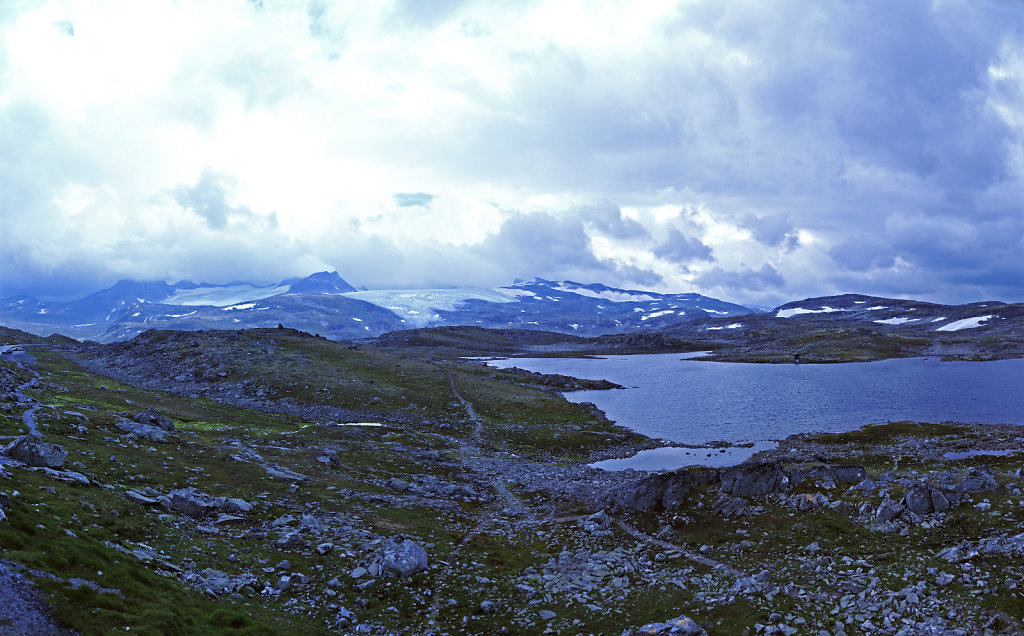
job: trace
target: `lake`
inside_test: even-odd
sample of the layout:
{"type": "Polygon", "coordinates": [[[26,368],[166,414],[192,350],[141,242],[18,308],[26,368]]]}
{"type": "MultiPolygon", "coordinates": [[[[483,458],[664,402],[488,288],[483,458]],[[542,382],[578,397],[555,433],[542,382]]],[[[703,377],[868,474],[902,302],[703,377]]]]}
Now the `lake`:
{"type": "Polygon", "coordinates": [[[498,368],[517,367],[543,373],[556,373],[591,379],[605,379],[627,387],[623,390],[566,392],[565,397],[574,402],[593,402],[615,422],[649,436],[681,443],[701,444],[713,441],[739,442],[782,439],[794,433],[852,430],[869,423],[906,420],[929,422],[947,421],[1024,424],[1024,359],[983,362],[944,362],[930,358],[895,359],[872,362],[833,364],[771,364],[721,363],[687,359],[688,354],[615,355],[596,359],[564,358],[522,358],[487,361],[498,368]]]}

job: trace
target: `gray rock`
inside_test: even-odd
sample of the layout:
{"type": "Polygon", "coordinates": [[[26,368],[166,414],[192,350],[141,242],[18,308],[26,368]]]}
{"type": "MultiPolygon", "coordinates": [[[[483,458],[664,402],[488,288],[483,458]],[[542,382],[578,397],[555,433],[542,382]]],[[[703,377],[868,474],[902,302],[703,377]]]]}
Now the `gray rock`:
{"type": "Polygon", "coordinates": [[[531,598],[536,595],[536,589],[528,585],[522,584],[517,584],[515,587],[515,591],[520,595],[526,598],[531,598]]]}
{"type": "Polygon", "coordinates": [[[159,503],[159,500],[142,494],[133,490],[125,491],[125,497],[129,500],[142,505],[155,505],[159,503]]]}
{"type": "Polygon", "coordinates": [[[424,548],[409,538],[402,535],[396,535],[388,539],[381,545],[380,560],[381,571],[384,576],[391,576],[406,577],[411,576],[426,569],[428,565],[427,553],[424,548]]]}
{"type": "Polygon", "coordinates": [[[908,492],[903,501],[906,509],[917,515],[925,515],[936,511],[932,502],[932,489],[926,485],[922,484],[913,488],[908,492]]]}
{"type": "Polygon", "coordinates": [[[555,612],[548,610],[542,610],[538,612],[538,617],[542,620],[549,621],[556,618],[557,614],[555,612]]]}
{"type": "Polygon", "coordinates": [[[852,465],[833,466],[836,474],[837,480],[846,483],[858,484],[867,479],[868,475],[864,467],[852,465]]]}
{"type": "Polygon", "coordinates": [[[210,513],[222,510],[235,513],[243,513],[251,511],[253,507],[251,503],[238,498],[216,497],[200,491],[193,487],[173,490],[159,500],[168,507],[179,511],[194,518],[200,518],[210,513]]]}
{"type": "Polygon", "coordinates": [[[392,477],[387,483],[387,487],[397,492],[404,492],[408,489],[409,485],[405,480],[400,479],[396,477],[392,477]]]}
{"type": "Polygon", "coordinates": [[[584,529],[590,532],[600,531],[604,531],[609,529],[611,525],[611,518],[602,510],[589,516],[582,523],[584,529]]]}
{"type": "Polygon", "coordinates": [[[301,549],[307,544],[301,534],[297,532],[288,532],[277,539],[275,546],[280,549],[301,549]]]}
{"type": "Polygon", "coordinates": [[[890,501],[883,501],[878,507],[876,511],[875,516],[878,521],[885,522],[891,521],[900,515],[903,511],[904,507],[901,503],[890,501]]]}
{"type": "Polygon", "coordinates": [[[618,488],[611,495],[614,500],[625,507],[643,511],[650,511],[661,507],[667,510],[676,510],[682,505],[683,501],[694,489],[715,482],[718,477],[718,471],[712,468],[696,467],[665,473],[660,473],[644,478],[633,488],[618,488]]]}
{"type": "Polygon", "coordinates": [[[245,500],[238,498],[216,498],[218,501],[218,507],[229,512],[242,513],[248,512],[253,509],[253,505],[245,500]]]}
{"type": "Polygon", "coordinates": [[[59,468],[63,466],[67,458],[68,453],[61,445],[46,443],[31,435],[24,435],[17,438],[6,446],[0,453],[33,467],[59,468]]]}
{"type": "Polygon", "coordinates": [[[712,512],[721,516],[728,518],[734,518],[749,515],[751,512],[747,501],[741,498],[728,495],[722,495],[712,506],[712,512]]]}
{"type": "Polygon", "coordinates": [[[992,472],[986,467],[972,467],[960,481],[953,485],[953,489],[960,492],[980,492],[993,490],[999,487],[992,472]]]}
{"type": "Polygon", "coordinates": [[[116,422],[116,426],[124,432],[150,442],[160,443],[168,441],[170,434],[166,429],[148,424],[144,423],[140,423],[130,420],[121,419],[116,422]]]}
{"type": "Polygon", "coordinates": [[[673,634],[678,634],[692,636],[707,636],[707,632],[693,621],[690,617],[681,616],[662,623],[651,623],[634,630],[627,630],[623,632],[623,636],[657,636],[673,634]]]}
{"type": "Polygon", "coordinates": [[[723,470],[721,474],[722,489],[737,496],[746,497],[757,497],[777,492],[788,490],[791,481],[778,465],[770,463],[763,464],[741,465],[723,470]]]}
{"type": "Polygon", "coordinates": [[[235,593],[247,586],[254,590],[258,585],[257,579],[251,575],[245,574],[233,576],[221,571],[207,568],[200,572],[190,571],[181,574],[182,581],[208,593],[218,596],[235,593]]]}
{"type": "Polygon", "coordinates": [[[808,511],[817,509],[822,507],[828,505],[828,499],[822,493],[806,493],[802,494],[794,495],[787,500],[787,504],[791,509],[799,511],[808,511]]]}
{"type": "Polygon", "coordinates": [[[485,600],[480,603],[479,607],[481,612],[488,614],[497,613],[501,609],[500,602],[492,600],[485,600]]]}
{"type": "Polygon", "coordinates": [[[152,426],[169,432],[175,430],[173,422],[170,418],[157,412],[151,408],[137,413],[132,416],[132,420],[137,423],[152,426]]]}

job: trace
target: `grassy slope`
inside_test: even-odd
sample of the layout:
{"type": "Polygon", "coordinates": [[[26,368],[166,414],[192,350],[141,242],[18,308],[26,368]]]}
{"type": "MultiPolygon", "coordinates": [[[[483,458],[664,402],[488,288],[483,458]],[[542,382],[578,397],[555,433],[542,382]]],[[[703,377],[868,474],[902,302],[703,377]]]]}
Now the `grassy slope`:
{"type": "MultiPolygon", "coordinates": [[[[427,476],[487,488],[460,460],[461,444],[473,436],[474,425],[452,391],[454,386],[484,420],[482,447],[553,465],[583,458],[609,446],[607,435],[621,435],[621,429],[596,420],[589,412],[528,384],[530,379],[423,353],[343,345],[284,330],[256,330],[243,333],[151,334],[120,353],[138,374],[165,367],[170,375],[189,372],[226,394],[264,389],[271,396],[377,414],[387,424],[381,428],[323,427],[291,415],[266,414],[213,401],[136,388],[88,372],[58,355],[37,350],[43,382],[32,394],[49,407],[35,413],[47,438],[68,448],[70,469],[82,472],[103,486],[69,485],[38,473],[16,469],[0,489],[20,491],[0,531],[4,557],[59,577],[38,579],[62,622],[84,633],[108,633],[130,627],[133,633],[327,633],[334,623],[333,603],[354,610],[361,620],[408,633],[422,633],[432,626],[448,632],[489,633],[504,625],[519,633],[539,633],[538,610],[554,610],[559,631],[617,633],[625,627],[688,613],[715,633],[737,633],[779,611],[829,626],[836,600],[815,602],[782,596],[708,603],[700,594],[730,588],[730,578],[614,528],[608,536],[591,536],[572,521],[515,519],[499,500],[488,504],[397,496],[385,486],[392,476],[413,480],[427,476]],[[248,594],[214,600],[107,544],[130,547],[145,543],[174,564],[257,574],[262,580],[276,577],[261,571],[285,558],[311,579],[309,592],[270,597],[248,594]],[[215,495],[241,496],[258,504],[243,524],[209,536],[183,516],[150,511],[123,498],[123,489],[151,487],[162,492],[189,484],[215,495]],[[567,551],[608,552],[626,549],[632,569],[613,570],[585,602],[545,589],[524,574],[567,551]],[[428,547],[432,568],[405,581],[382,581],[360,592],[346,573],[366,561],[365,539],[399,533],[411,534],[428,547]],[[364,532],[334,536],[335,550],[323,557],[310,548],[283,551],[245,531],[282,515],[305,512],[341,519],[364,532]],[[180,434],[163,445],[125,440],[114,425],[117,412],[153,407],[173,417],[180,434]],[[268,459],[311,478],[293,489],[289,481],[270,478],[259,465],[230,461],[239,441],[268,459]],[[123,597],[68,582],[75,577],[120,590],[123,597]],[[478,603],[486,598],[500,602],[496,614],[480,613],[478,603]],[[326,596],[326,582],[337,576],[344,582],[333,599],[326,596]],[[541,593],[526,600],[515,586],[531,583],[541,593]],[[316,460],[327,451],[337,453],[333,466],[316,460]],[[703,585],[672,583],[707,575],[703,585]]],[[[906,536],[873,533],[836,509],[797,513],[767,501],[763,515],[726,520],[709,512],[715,493],[698,489],[682,513],[616,512],[616,518],[749,573],[767,572],[772,583],[814,586],[820,575],[800,568],[805,546],[817,540],[823,549],[823,567],[856,569],[843,559],[868,561],[883,585],[894,590],[930,576],[936,550],[956,540],[986,537],[1000,521],[969,507],[956,511],[939,530],[915,529],[906,536]]],[[[875,476],[892,468],[893,444],[907,446],[903,471],[954,465],[910,459],[921,440],[966,446],[1013,444],[1012,434],[954,426],[894,425],[839,435],[810,437],[800,442],[834,463],[862,463],[875,476]]],[[[573,502],[553,500],[551,493],[508,482],[529,509],[567,514],[592,512],[573,502]]],[[[983,604],[1018,618],[1024,616],[1019,595],[995,585],[983,604]]],[[[955,584],[943,592],[950,607],[973,608],[975,591],[955,584]]],[[[1015,479],[999,478],[1008,486],[988,495],[996,509],[1013,510],[1015,479]]],[[[13,435],[23,431],[18,407],[0,413],[0,435],[13,435]]],[[[1021,466],[1019,457],[979,458],[1005,474],[1021,466]]],[[[1024,563],[999,563],[1005,577],[1024,577],[1024,563]]]]}

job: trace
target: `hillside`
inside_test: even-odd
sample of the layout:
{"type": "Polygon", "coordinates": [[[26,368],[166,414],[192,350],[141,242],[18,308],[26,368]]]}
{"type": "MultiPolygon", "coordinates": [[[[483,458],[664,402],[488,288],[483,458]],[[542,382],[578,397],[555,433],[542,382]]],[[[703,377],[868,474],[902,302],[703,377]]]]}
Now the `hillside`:
{"type": "Polygon", "coordinates": [[[386,348],[333,342],[289,329],[146,333],[128,342],[105,345],[47,343],[8,331],[2,337],[23,343],[0,354],[0,434],[10,441],[0,455],[0,571],[8,604],[16,602],[41,625],[86,633],[477,634],[601,633],[632,634],[772,632],[969,633],[984,629],[1011,634],[1024,616],[1018,584],[1024,575],[1017,515],[1022,467],[1016,448],[1020,428],[896,423],[846,433],[795,437],[737,467],[656,473],[607,473],[584,464],[658,445],[604,419],[594,408],[567,402],[549,389],[567,390],[566,379],[496,369],[430,354],[442,337],[469,338],[495,346],[558,344],[561,335],[473,330],[424,330],[386,348]]]}

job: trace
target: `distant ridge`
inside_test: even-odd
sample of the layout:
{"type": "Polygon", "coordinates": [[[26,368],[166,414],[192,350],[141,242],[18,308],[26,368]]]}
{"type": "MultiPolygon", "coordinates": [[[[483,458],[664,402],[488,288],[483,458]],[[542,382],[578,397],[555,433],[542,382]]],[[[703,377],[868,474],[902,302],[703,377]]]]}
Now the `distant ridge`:
{"type": "Polygon", "coordinates": [[[749,308],[697,294],[671,294],[611,287],[603,284],[535,279],[497,288],[432,289],[358,291],[335,271],[321,271],[301,279],[290,279],[269,286],[240,282],[221,285],[183,281],[177,283],[121,281],[109,288],[68,303],[47,303],[25,296],[0,301],[0,323],[38,335],[57,333],[80,339],[91,339],[105,342],[129,339],[148,329],[187,330],[287,326],[336,339],[374,337],[391,330],[448,325],[550,331],[585,336],[646,331],[684,321],[715,316],[736,316],[751,313],[749,308]]]}

